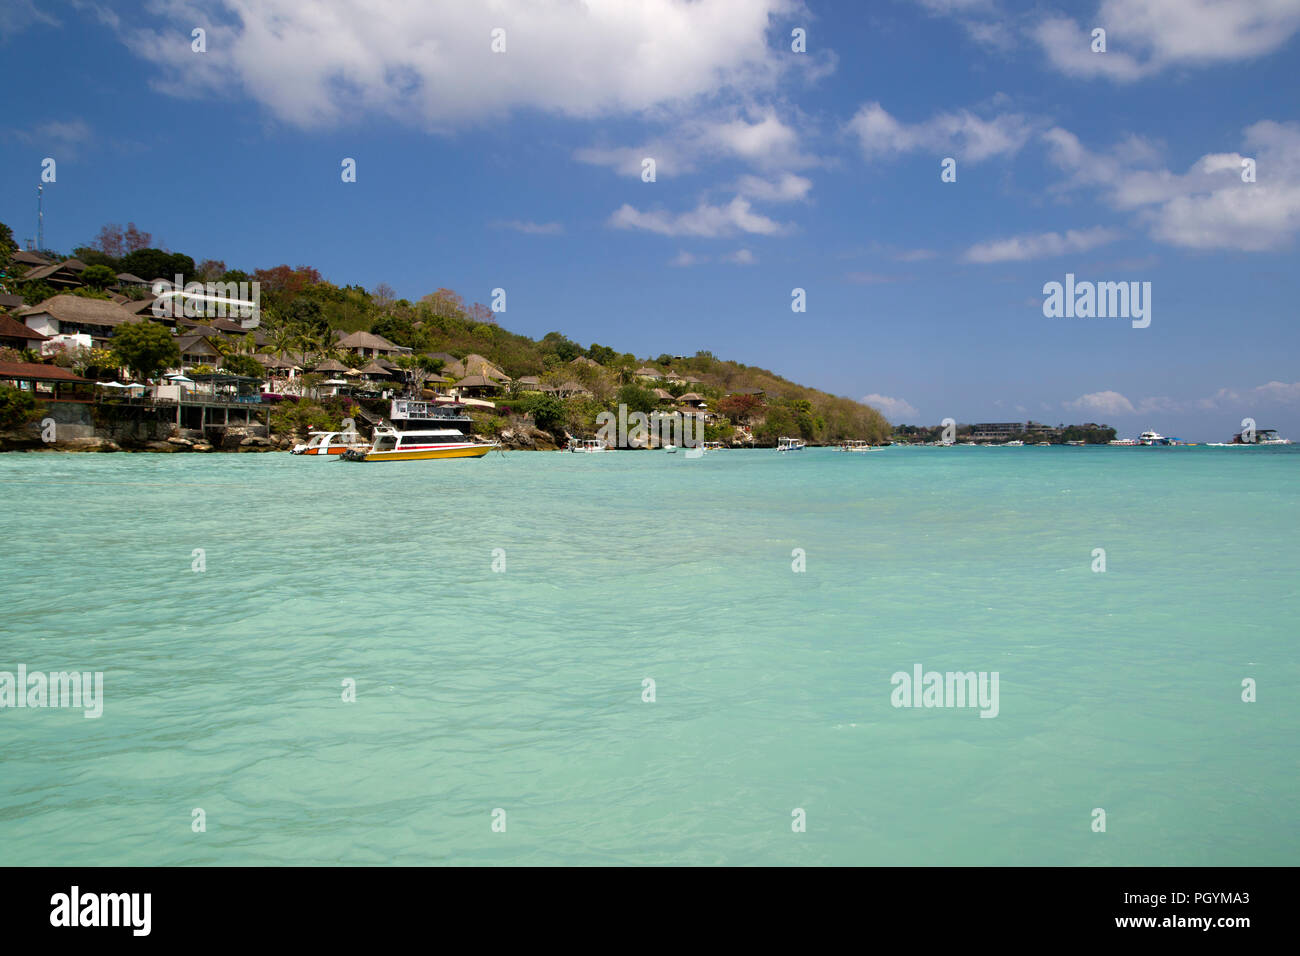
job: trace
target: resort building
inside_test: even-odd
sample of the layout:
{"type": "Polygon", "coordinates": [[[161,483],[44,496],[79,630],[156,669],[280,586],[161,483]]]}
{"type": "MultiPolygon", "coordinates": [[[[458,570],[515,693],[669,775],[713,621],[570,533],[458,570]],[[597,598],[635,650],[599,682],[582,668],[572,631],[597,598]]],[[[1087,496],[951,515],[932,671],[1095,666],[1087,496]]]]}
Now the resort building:
{"type": "Polygon", "coordinates": [[[387,357],[394,357],[411,353],[411,349],[396,345],[383,337],[369,332],[358,331],[341,337],[337,343],[339,347],[345,350],[354,352],[366,358],[387,357]]]}
{"type": "Polygon", "coordinates": [[[29,349],[40,352],[42,343],[48,340],[48,336],[37,331],[8,315],[0,314],[0,347],[12,348],[21,351],[29,349]]]}
{"type": "Polygon", "coordinates": [[[20,311],[19,316],[28,327],[46,336],[73,334],[88,334],[96,346],[102,346],[111,338],[113,329],[124,323],[142,321],[140,317],[109,301],[65,294],[59,294],[20,311]]]}

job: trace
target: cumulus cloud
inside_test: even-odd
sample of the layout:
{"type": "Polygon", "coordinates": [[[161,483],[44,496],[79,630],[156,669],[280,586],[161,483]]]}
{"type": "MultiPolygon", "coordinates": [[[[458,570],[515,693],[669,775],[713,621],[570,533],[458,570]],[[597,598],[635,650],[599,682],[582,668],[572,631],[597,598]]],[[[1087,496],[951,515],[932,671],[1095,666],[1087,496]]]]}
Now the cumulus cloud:
{"type": "Polygon", "coordinates": [[[623,175],[641,176],[643,159],[650,158],[655,161],[656,177],[676,175],[693,171],[706,161],[737,160],[759,169],[784,171],[777,181],[777,188],[808,182],[796,176],[788,183],[789,171],[817,165],[823,161],[805,150],[805,142],[812,134],[798,129],[793,118],[783,119],[773,106],[698,115],[668,110],[663,118],[669,129],[634,146],[588,146],[575,150],[574,158],[585,163],[607,167],[623,175]]]}
{"type": "Polygon", "coordinates": [[[752,251],[746,248],[742,248],[730,254],[723,256],[723,261],[739,265],[752,265],[757,263],[757,258],[752,251]]]}
{"type": "Polygon", "coordinates": [[[1093,227],[1085,230],[1068,230],[1064,233],[1050,232],[991,240],[975,244],[966,251],[963,257],[966,261],[984,264],[1011,261],[1023,261],[1062,255],[1069,253],[1085,251],[1116,240],[1123,235],[1118,231],[1101,227],[1093,227]]]}
{"type": "Polygon", "coordinates": [[[759,201],[780,202],[801,200],[806,197],[812,186],[811,180],[791,173],[786,173],[773,180],[751,175],[742,176],[737,184],[737,189],[740,194],[759,201]]]}
{"type": "Polygon", "coordinates": [[[919,414],[918,410],[906,400],[873,393],[862,397],[861,402],[877,409],[888,419],[895,422],[905,418],[916,418],[919,414]]]}
{"type": "MultiPolygon", "coordinates": [[[[206,24],[209,52],[199,58],[175,38],[174,26],[160,30],[123,18],[117,28],[130,49],[159,68],[158,85],[169,93],[194,96],[240,89],[284,122],[301,127],[329,126],[377,113],[433,128],[478,123],[520,108],[586,118],[641,112],[730,90],[748,94],[771,88],[794,63],[767,42],[767,31],[774,22],[801,9],[797,0],[639,0],[588,0],[582,3],[539,3],[534,0],[439,0],[378,0],[361,11],[353,0],[167,0],[168,22],[206,24]],[[505,30],[505,52],[492,51],[492,30],[505,30]]],[[[748,138],[742,129],[735,134],[736,149],[760,149],[762,131],[748,138]]]]}
{"type": "Polygon", "coordinates": [[[1029,30],[1052,66],[1065,74],[1080,77],[1104,77],[1119,82],[1130,82],[1176,66],[1203,66],[1251,59],[1272,53],[1285,45],[1300,27],[1300,4],[1285,0],[1103,0],[1095,15],[1082,24],[1067,17],[1048,16],[1029,30]],[[1091,49],[1091,31],[1095,26],[1107,29],[1107,52],[1094,54],[1091,49]]]}
{"type": "Polygon", "coordinates": [[[1092,414],[1115,416],[1136,414],[1136,410],[1131,401],[1120,393],[1110,390],[1082,395],[1074,400],[1063,403],[1066,408],[1076,411],[1092,414]]]}
{"type": "Polygon", "coordinates": [[[1098,188],[1108,203],[1116,209],[1134,211],[1152,238],[1173,245],[1197,249],[1274,250],[1289,244],[1300,229],[1300,124],[1260,121],[1243,130],[1242,151],[1204,154],[1182,175],[1159,167],[1152,146],[1132,137],[1109,150],[1091,151],[1066,129],[1054,128],[1043,134],[1050,160],[1068,176],[1058,189],[1098,188]],[[1256,182],[1243,182],[1243,165],[1247,159],[1254,161],[1256,182]]]}
{"type": "Polygon", "coordinates": [[[611,215],[608,224],[616,228],[641,230],[667,236],[690,236],[706,238],[725,238],[741,233],[776,235],[789,231],[787,227],[766,216],[754,212],[749,201],[738,196],[725,205],[715,205],[704,202],[699,203],[694,210],[676,214],[661,210],[641,211],[626,203],[611,215]]]}
{"type": "Polygon", "coordinates": [[[856,136],[865,157],[894,156],[921,149],[951,155],[960,160],[975,162],[1018,152],[1034,133],[1031,121],[1019,114],[1004,114],[985,120],[967,110],[939,114],[927,120],[913,124],[904,123],[890,114],[876,101],[861,106],[846,127],[856,136]]]}

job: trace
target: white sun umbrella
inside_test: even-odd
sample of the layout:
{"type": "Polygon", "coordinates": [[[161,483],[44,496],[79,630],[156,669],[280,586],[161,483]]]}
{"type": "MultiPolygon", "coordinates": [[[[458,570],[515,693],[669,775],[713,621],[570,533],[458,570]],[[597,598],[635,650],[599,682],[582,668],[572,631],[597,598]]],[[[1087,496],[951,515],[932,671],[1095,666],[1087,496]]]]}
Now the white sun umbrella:
{"type": "Polygon", "coordinates": [[[114,381],[113,382],[101,383],[97,383],[100,387],[111,388],[127,388],[130,386],[114,381]]]}

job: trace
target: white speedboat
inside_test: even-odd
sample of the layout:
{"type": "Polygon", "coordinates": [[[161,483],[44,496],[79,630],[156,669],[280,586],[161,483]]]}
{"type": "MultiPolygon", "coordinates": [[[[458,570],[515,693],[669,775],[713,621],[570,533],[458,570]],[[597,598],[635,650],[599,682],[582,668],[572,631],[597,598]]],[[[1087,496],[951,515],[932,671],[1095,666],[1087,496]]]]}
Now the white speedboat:
{"type": "Polygon", "coordinates": [[[398,431],[392,428],[382,427],[376,429],[374,442],[369,448],[349,450],[342,455],[342,460],[353,461],[411,460],[458,458],[481,458],[494,448],[499,448],[499,443],[482,443],[469,441],[463,433],[454,429],[429,429],[398,431]]]}
{"type": "Polygon", "coordinates": [[[664,446],[663,449],[666,453],[672,454],[677,452],[678,450],[677,446],[670,444],[664,446]]]}
{"type": "Polygon", "coordinates": [[[605,442],[599,439],[570,439],[569,444],[568,451],[575,453],[600,453],[608,451],[605,442]]]}
{"type": "Polygon", "coordinates": [[[309,431],[309,441],[294,446],[291,450],[291,454],[320,456],[331,455],[340,455],[349,450],[360,450],[369,447],[369,442],[364,441],[357,432],[322,431],[309,431]]]}
{"type": "Polygon", "coordinates": [[[1020,440],[1013,440],[1005,443],[1003,447],[1024,447],[1024,442],[1020,440]]]}
{"type": "Polygon", "coordinates": [[[778,442],[777,451],[784,452],[803,451],[806,446],[806,442],[800,439],[794,438],[781,437],[778,442]]]}
{"type": "Polygon", "coordinates": [[[1142,432],[1136,443],[1143,446],[1166,446],[1170,444],[1169,439],[1152,430],[1142,432]]]}

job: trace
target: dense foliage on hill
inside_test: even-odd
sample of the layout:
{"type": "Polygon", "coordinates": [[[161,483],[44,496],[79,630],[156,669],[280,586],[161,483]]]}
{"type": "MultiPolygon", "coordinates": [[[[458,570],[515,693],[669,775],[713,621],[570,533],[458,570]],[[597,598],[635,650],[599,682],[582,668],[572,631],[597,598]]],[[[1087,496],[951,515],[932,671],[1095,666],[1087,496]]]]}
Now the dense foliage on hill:
{"type": "MultiPolygon", "coordinates": [[[[102,285],[107,274],[129,273],[146,280],[183,276],[188,281],[223,282],[257,281],[261,290],[262,324],[269,352],[355,359],[338,351],[335,332],[369,331],[418,353],[445,353],[457,359],[479,354],[514,379],[535,375],[545,384],[579,383],[591,395],[543,402],[540,396],[509,395],[499,402],[513,412],[527,412],[557,428],[589,433],[599,412],[626,403],[631,411],[655,408],[655,386],[678,396],[691,391],[702,397],[720,420],[709,428],[711,440],[730,440],[737,425],[750,429],[757,442],[770,445],[785,434],[816,442],[853,438],[884,442],[891,429],[880,412],[860,403],[793,383],[770,371],[724,360],[705,350],[685,357],[662,354],[651,360],[597,342],[585,347],[555,330],[536,340],[500,327],[492,310],[482,303],[468,303],[452,289],[440,288],[414,302],[399,298],[383,283],[373,290],[330,283],[313,267],[284,265],[247,272],[230,269],[221,260],[194,261],[190,256],[151,247],[152,237],[130,224],[126,230],[111,224],[104,227],[93,244],[73,250],[78,259],[97,270],[91,276],[102,285]],[[664,380],[648,380],[636,371],[647,367],[665,374],[664,380]]],[[[27,302],[54,292],[33,282],[27,302]]]]}

